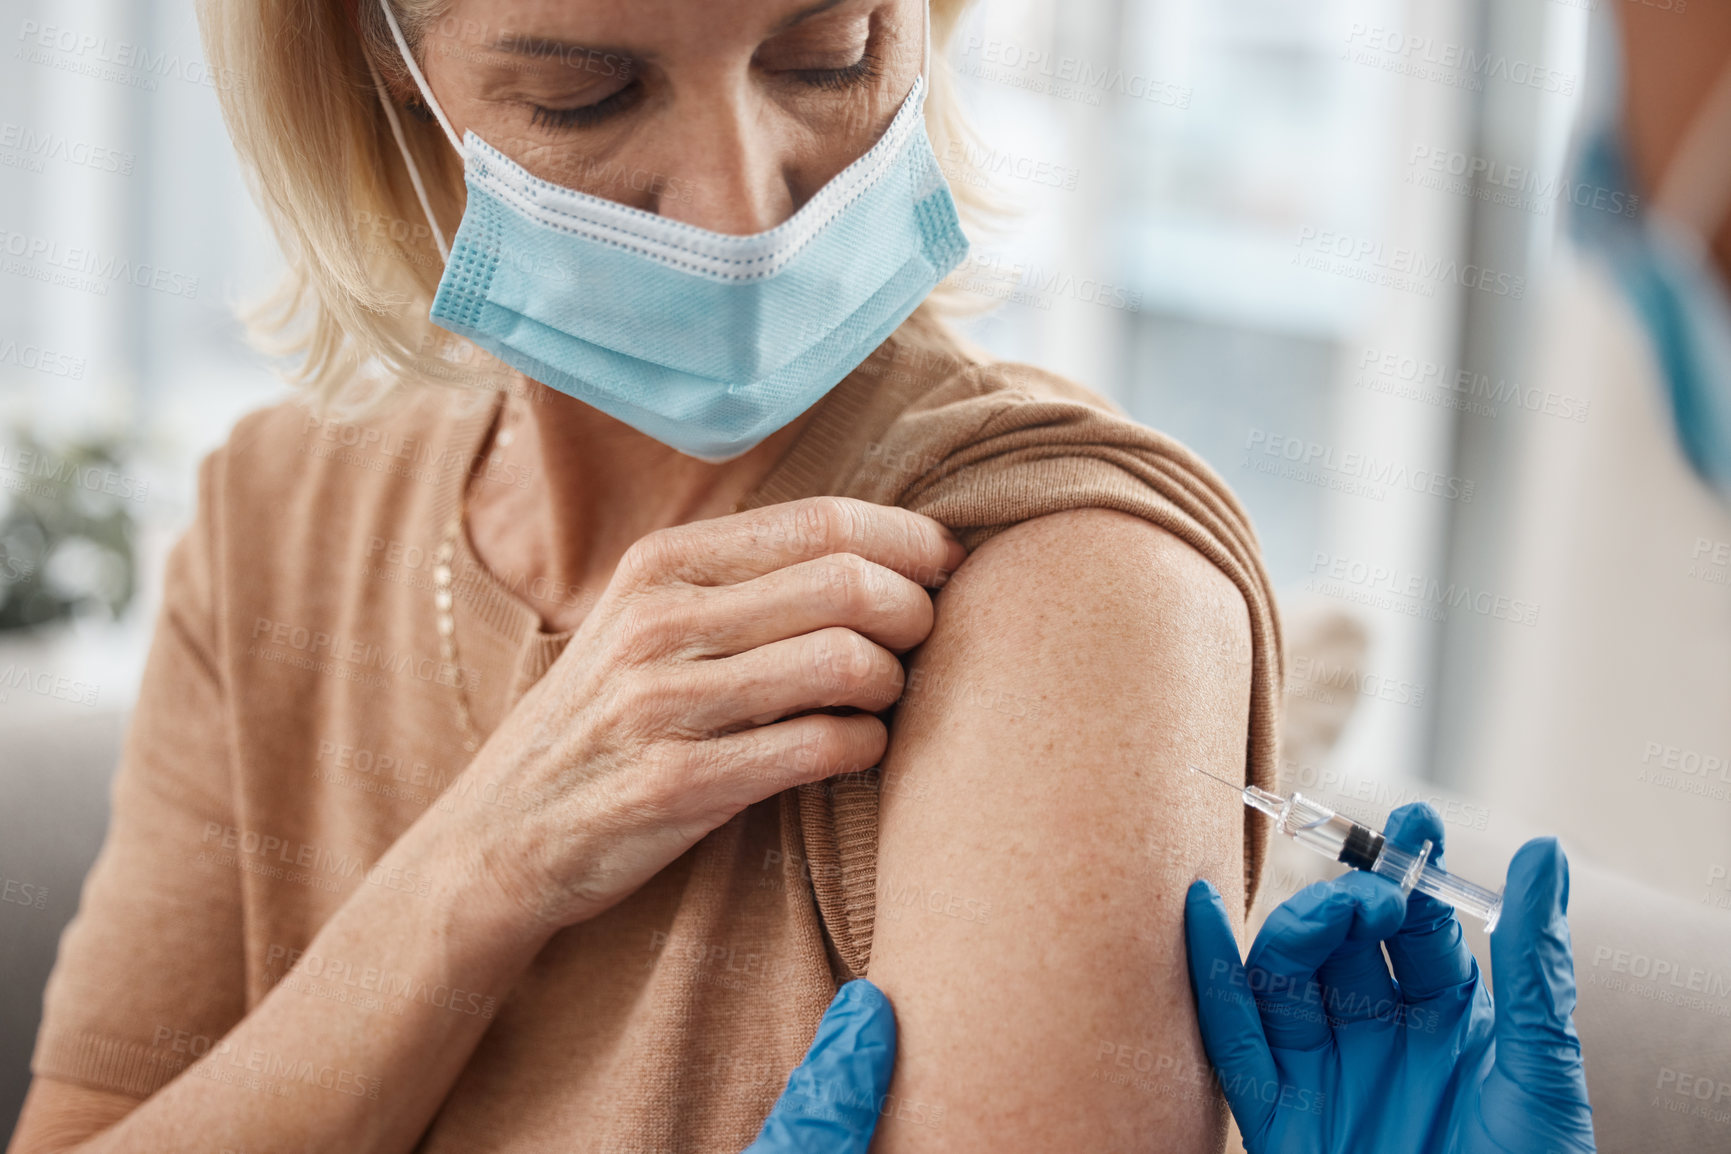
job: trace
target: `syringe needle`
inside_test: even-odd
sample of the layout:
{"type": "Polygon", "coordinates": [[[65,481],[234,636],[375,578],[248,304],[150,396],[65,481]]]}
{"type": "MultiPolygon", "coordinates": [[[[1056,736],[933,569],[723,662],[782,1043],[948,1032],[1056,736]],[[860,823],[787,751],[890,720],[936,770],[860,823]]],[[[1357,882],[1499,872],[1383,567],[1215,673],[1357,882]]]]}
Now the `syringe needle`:
{"type": "Polygon", "coordinates": [[[1243,786],[1220,777],[1193,764],[1189,764],[1188,767],[1192,772],[1199,773],[1220,783],[1228,786],[1241,793],[1243,792],[1243,786]]]}

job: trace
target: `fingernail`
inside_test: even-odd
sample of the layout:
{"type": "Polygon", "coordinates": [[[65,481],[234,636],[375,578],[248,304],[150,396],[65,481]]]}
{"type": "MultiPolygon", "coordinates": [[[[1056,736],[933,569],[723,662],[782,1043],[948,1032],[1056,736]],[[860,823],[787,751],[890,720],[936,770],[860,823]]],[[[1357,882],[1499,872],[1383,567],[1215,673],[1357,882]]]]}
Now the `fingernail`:
{"type": "Polygon", "coordinates": [[[947,582],[952,573],[960,567],[967,557],[967,549],[962,543],[952,537],[949,537],[945,563],[938,571],[938,579],[935,584],[940,587],[947,582]]]}

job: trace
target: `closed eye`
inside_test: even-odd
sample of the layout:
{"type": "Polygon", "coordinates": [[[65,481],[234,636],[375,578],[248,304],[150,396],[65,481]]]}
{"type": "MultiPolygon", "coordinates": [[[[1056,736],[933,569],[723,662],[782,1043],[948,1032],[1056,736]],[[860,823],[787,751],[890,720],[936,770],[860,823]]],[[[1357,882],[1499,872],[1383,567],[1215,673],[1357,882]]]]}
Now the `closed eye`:
{"type": "MultiPolygon", "coordinates": [[[[536,104],[532,105],[531,124],[556,129],[568,129],[592,127],[628,109],[641,98],[642,88],[640,82],[634,82],[596,103],[565,108],[551,108],[536,104]]],[[[839,91],[872,83],[880,77],[880,58],[868,51],[855,63],[839,68],[786,70],[784,74],[807,86],[828,91],[839,91]]]]}
{"type": "Polygon", "coordinates": [[[868,51],[855,63],[842,68],[788,70],[786,74],[811,87],[834,91],[871,83],[879,77],[880,59],[868,51]]]}
{"type": "Polygon", "coordinates": [[[640,99],[642,91],[641,83],[634,81],[622,89],[595,103],[567,108],[550,108],[534,104],[530,124],[560,129],[590,127],[626,110],[640,99]]]}

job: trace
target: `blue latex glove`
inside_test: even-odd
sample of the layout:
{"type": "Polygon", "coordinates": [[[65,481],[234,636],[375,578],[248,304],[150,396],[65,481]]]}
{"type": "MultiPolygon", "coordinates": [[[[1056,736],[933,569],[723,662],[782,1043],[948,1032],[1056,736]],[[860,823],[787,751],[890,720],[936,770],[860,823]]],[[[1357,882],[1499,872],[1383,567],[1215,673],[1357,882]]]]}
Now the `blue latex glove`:
{"type": "Polygon", "coordinates": [[[757,1138],[744,1154],[866,1154],[890,1083],[896,1051],[896,1025],[888,999],[874,984],[862,979],[843,984],[823,1017],[804,1062],[791,1073],[788,1083],[757,1138]]]}
{"type": "MultiPolygon", "coordinates": [[[[1404,903],[1394,882],[1359,870],[1305,889],[1274,910],[1242,964],[1221,897],[1205,880],[1192,883],[1187,898],[1185,931],[1203,1042],[1250,1153],[1376,1151],[1380,1154],[1516,1154],[1595,1151],[1580,1045],[1571,1019],[1576,993],[1567,923],[1568,865],[1554,838],[1524,844],[1510,865],[1501,920],[1490,938],[1497,997],[1494,1004],[1450,906],[1416,892],[1404,903]]],[[[1444,830],[1434,809],[1417,802],[1395,811],[1385,832],[1392,843],[1414,851],[1428,837],[1440,863],[1444,830]]]]}

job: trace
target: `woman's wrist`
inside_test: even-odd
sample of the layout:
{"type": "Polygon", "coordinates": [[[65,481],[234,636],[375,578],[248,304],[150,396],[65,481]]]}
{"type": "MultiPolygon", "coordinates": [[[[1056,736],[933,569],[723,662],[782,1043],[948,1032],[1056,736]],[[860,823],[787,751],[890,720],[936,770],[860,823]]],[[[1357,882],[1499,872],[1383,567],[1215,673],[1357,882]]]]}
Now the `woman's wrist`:
{"type": "Polygon", "coordinates": [[[497,953],[507,966],[514,957],[526,960],[539,951],[560,926],[536,914],[515,893],[508,881],[508,854],[499,841],[503,831],[495,815],[476,812],[476,807],[437,803],[400,838],[374,868],[413,877],[416,889],[439,914],[439,920],[453,936],[452,948],[497,953]]]}

